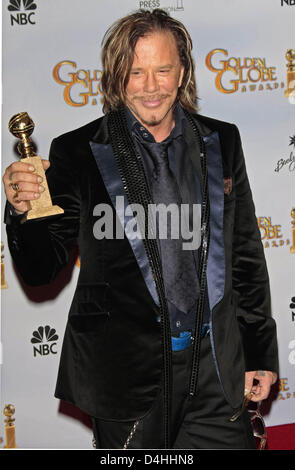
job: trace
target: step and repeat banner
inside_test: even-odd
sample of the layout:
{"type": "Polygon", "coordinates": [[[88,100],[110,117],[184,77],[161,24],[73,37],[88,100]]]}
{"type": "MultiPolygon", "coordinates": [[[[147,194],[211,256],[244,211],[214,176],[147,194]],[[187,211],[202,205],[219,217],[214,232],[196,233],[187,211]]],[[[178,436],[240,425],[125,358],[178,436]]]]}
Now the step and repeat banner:
{"type": "MultiPolygon", "coordinates": [[[[256,214],[270,274],[273,313],[278,328],[280,363],[280,386],[265,405],[265,419],[268,426],[295,423],[295,155],[295,0],[7,0],[2,0],[3,48],[2,169],[17,159],[16,140],[8,131],[8,122],[15,113],[27,111],[35,123],[33,138],[40,155],[47,158],[51,141],[56,136],[80,126],[102,115],[100,86],[101,74],[100,49],[105,30],[117,19],[139,8],[163,8],[186,25],[193,39],[200,109],[199,113],[237,124],[241,133],[248,171],[256,207],[256,214]]],[[[67,315],[79,272],[79,260],[75,251],[69,264],[52,285],[35,288],[25,286],[15,270],[8,250],[4,224],[2,222],[1,269],[1,316],[2,355],[1,376],[1,410],[7,402],[15,405],[16,441],[19,448],[92,448],[92,434],[89,418],[75,408],[54,398],[55,383],[67,315]]],[[[1,412],[0,435],[4,436],[4,418],[1,412]]]]}

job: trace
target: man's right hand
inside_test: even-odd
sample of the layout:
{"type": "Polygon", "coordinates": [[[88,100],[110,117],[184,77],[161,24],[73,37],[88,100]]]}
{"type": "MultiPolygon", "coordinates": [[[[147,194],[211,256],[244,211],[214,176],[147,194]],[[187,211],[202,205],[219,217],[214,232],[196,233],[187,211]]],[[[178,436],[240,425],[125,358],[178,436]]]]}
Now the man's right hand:
{"type": "MultiPolygon", "coordinates": [[[[18,161],[20,162],[15,162],[6,168],[3,178],[4,187],[7,199],[18,214],[22,214],[30,209],[29,201],[38,199],[44,190],[42,183],[42,177],[35,173],[35,168],[30,164],[18,161]],[[13,189],[13,185],[17,185],[15,190],[13,189]]],[[[47,160],[42,160],[43,166],[45,171],[50,166],[50,162],[47,160]]]]}

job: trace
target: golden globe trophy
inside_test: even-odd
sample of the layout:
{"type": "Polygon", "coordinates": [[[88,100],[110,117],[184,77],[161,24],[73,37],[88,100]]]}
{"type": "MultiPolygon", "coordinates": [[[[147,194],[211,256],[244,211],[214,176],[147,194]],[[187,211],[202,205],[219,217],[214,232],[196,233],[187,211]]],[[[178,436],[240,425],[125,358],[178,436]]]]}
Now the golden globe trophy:
{"type": "Polygon", "coordinates": [[[5,444],[4,448],[9,449],[13,449],[17,447],[16,445],[15,430],[15,418],[13,418],[13,416],[15,412],[15,407],[11,404],[9,404],[5,406],[4,411],[4,415],[6,416],[5,423],[5,444]]]}
{"type": "Polygon", "coordinates": [[[42,184],[45,189],[38,199],[29,202],[31,208],[28,211],[25,216],[25,220],[36,219],[64,213],[63,209],[56,205],[52,205],[52,201],[49,190],[41,157],[35,153],[33,144],[30,138],[35,126],[33,121],[26,112],[22,112],[15,115],[10,119],[8,127],[11,133],[20,140],[17,147],[19,154],[20,152],[21,157],[20,161],[26,163],[33,165],[35,168],[35,172],[43,178],[42,184]]]}
{"type": "Polygon", "coordinates": [[[5,289],[9,287],[8,286],[5,277],[4,257],[4,244],[1,240],[1,289],[5,289]]]}
{"type": "Polygon", "coordinates": [[[288,49],[285,56],[288,62],[286,66],[287,66],[287,88],[284,93],[287,98],[294,96],[295,90],[295,50],[293,49],[288,49]]]}
{"type": "Polygon", "coordinates": [[[290,252],[293,254],[295,254],[295,207],[293,207],[291,211],[291,215],[292,219],[293,219],[291,223],[292,227],[292,246],[290,248],[290,252]]]}

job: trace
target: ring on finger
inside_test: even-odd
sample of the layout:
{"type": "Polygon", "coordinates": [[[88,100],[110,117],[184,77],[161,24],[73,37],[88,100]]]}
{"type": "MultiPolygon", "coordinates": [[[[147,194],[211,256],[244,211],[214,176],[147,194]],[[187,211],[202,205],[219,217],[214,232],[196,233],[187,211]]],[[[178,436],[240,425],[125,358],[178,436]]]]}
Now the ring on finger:
{"type": "Polygon", "coordinates": [[[18,203],[19,202],[21,202],[18,199],[20,187],[19,187],[18,183],[10,183],[10,185],[15,192],[14,196],[13,197],[14,201],[18,203]]]}
{"type": "Polygon", "coordinates": [[[10,183],[11,188],[15,191],[18,192],[20,188],[19,187],[18,183],[10,183]]]}

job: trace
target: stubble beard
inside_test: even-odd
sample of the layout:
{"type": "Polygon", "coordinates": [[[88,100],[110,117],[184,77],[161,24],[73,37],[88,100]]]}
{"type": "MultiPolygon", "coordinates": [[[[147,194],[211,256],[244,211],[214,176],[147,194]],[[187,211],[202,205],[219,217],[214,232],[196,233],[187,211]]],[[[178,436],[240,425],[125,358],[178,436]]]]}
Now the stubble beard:
{"type": "MultiPolygon", "coordinates": [[[[128,103],[131,110],[136,117],[142,124],[146,126],[153,127],[158,126],[166,117],[170,111],[174,108],[176,101],[176,99],[161,118],[157,118],[157,116],[156,115],[152,115],[149,119],[145,119],[142,115],[137,112],[136,106],[135,105],[134,107],[132,103],[128,103]]],[[[141,97],[140,99],[136,99],[136,101],[142,101],[141,97]]],[[[168,95],[164,97],[169,97],[168,95]]]]}

